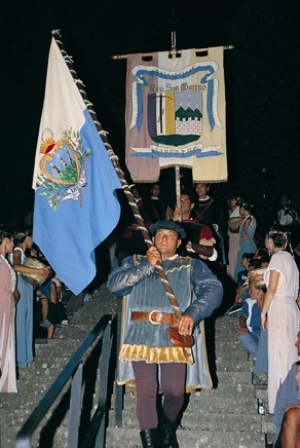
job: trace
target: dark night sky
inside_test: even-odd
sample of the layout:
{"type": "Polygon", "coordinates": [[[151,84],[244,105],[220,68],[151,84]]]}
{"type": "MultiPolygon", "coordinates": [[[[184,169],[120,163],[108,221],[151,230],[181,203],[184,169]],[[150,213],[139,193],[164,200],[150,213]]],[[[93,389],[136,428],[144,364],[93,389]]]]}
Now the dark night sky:
{"type": "MultiPolygon", "coordinates": [[[[113,61],[110,57],[114,54],[169,50],[171,26],[169,22],[172,1],[166,0],[147,2],[143,0],[86,0],[82,1],[60,0],[6,0],[1,7],[1,112],[2,116],[1,175],[1,211],[0,220],[16,211],[22,214],[32,208],[33,198],[31,184],[36,143],[42,106],[49,48],[52,29],[60,29],[66,50],[73,56],[76,71],[85,84],[87,93],[104,128],[109,131],[109,140],[123,164],[125,133],[124,125],[126,61],[113,61]]],[[[299,131],[299,3],[294,0],[225,0],[221,2],[180,1],[175,2],[176,15],[180,21],[176,24],[178,49],[232,44],[236,49],[225,53],[225,71],[227,102],[227,128],[229,172],[229,182],[218,187],[215,191],[223,197],[237,190],[245,190],[258,206],[264,206],[264,195],[268,202],[275,204],[281,191],[291,192],[294,203],[300,208],[298,196],[299,131]]]]}

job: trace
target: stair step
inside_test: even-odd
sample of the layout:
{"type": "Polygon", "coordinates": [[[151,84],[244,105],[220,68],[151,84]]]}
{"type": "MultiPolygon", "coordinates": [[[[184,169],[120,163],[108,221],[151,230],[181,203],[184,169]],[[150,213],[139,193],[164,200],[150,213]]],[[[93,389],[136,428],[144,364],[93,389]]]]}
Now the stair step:
{"type": "Polygon", "coordinates": [[[36,350],[36,354],[35,361],[33,364],[29,365],[29,368],[33,368],[36,363],[39,362],[41,358],[46,356],[49,363],[49,358],[57,357],[58,358],[63,357],[68,356],[76,351],[78,347],[81,343],[81,341],[77,340],[76,341],[72,341],[72,344],[64,344],[62,343],[66,340],[61,340],[57,343],[55,347],[44,346],[44,350],[40,350],[38,353],[36,350]]]}
{"type": "Polygon", "coordinates": [[[267,414],[263,420],[262,427],[264,433],[267,433],[271,435],[276,435],[277,431],[277,429],[275,425],[273,423],[273,415],[267,414]]]}
{"type": "MultiPolygon", "coordinates": [[[[22,425],[23,421],[22,420],[17,427],[13,426],[7,425],[3,425],[3,430],[1,427],[1,440],[5,441],[5,445],[0,444],[1,448],[13,448],[15,445],[15,441],[17,433],[17,428],[22,425]]],[[[67,444],[68,430],[67,426],[62,425],[58,427],[52,444],[47,444],[47,446],[51,446],[57,448],[66,448],[67,444]]],[[[34,432],[30,445],[31,448],[36,448],[44,445],[39,444],[39,434],[34,432]]],[[[27,414],[25,420],[28,416],[27,414]]]]}
{"type": "Polygon", "coordinates": [[[44,363],[40,366],[35,369],[23,369],[19,374],[19,382],[22,381],[26,381],[28,380],[37,382],[52,379],[52,381],[57,378],[57,377],[61,372],[62,371],[64,366],[58,367],[49,368],[46,360],[44,360],[44,363]]]}
{"type": "Polygon", "coordinates": [[[261,386],[259,387],[255,387],[255,396],[260,399],[264,402],[267,402],[268,400],[268,395],[267,386],[261,386]]]}
{"type": "Polygon", "coordinates": [[[1,418],[1,422],[3,422],[4,413],[5,414],[11,410],[13,411],[27,408],[32,409],[36,406],[40,399],[41,398],[34,395],[30,394],[22,394],[19,393],[15,394],[10,394],[10,398],[6,398],[8,394],[2,394],[1,397],[0,408],[1,418]]]}
{"type": "Polygon", "coordinates": [[[41,357],[36,359],[35,361],[26,372],[25,374],[31,375],[35,375],[35,373],[34,372],[38,370],[40,372],[41,370],[50,369],[50,370],[55,369],[60,369],[64,368],[67,363],[68,363],[74,352],[73,350],[69,352],[68,351],[64,353],[61,357],[57,357],[57,355],[54,357],[50,356],[46,353],[47,357],[45,360],[45,357],[41,358],[41,357]]]}
{"type": "Polygon", "coordinates": [[[229,384],[244,383],[251,384],[252,380],[252,374],[249,370],[249,372],[234,372],[222,371],[218,371],[217,374],[219,384],[229,384]]]}
{"type": "MultiPolygon", "coordinates": [[[[200,417],[198,412],[184,412],[181,424],[185,430],[191,430],[212,431],[217,428],[224,431],[245,431],[262,432],[262,416],[255,414],[244,414],[242,419],[238,418],[236,414],[222,413],[201,413],[200,417]]],[[[123,410],[122,426],[126,428],[138,428],[138,422],[135,410],[123,410]]],[[[110,421],[114,422],[114,412],[110,410],[110,421]]]]}
{"type": "Polygon", "coordinates": [[[209,397],[209,396],[222,398],[243,397],[247,396],[251,398],[255,396],[255,389],[253,385],[245,383],[227,384],[221,384],[219,383],[217,388],[210,390],[202,390],[194,394],[202,396],[209,397]]]}
{"type": "MultiPolygon", "coordinates": [[[[263,434],[254,433],[249,430],[244,432],[242,431],[237,431],[225,432],[217,430],[209,431],[191,430],[191,431],[177,429],[177,436],[180,448],[252,448],[263,448],[265,438],[263,434]]],[[[122,428],[116,429],[108,428],[106,440],[106,448],[127,448],[135,446],[141,446],[141,442],[138,429],[130,429],[122,428]]]]}
{"type": "Polygon", "coordinates": [[[221,371],[234,372],[248,372],[253,370],[253,364],[252,362],[247,360],[248,359],[216,359],[215,361],[217,372],[217,373],[221,371]]]}
{"type": "MultiPolygon", "coordinates": [[[[255,388],[251,382],[245,382],[241,381],[237,378],[232,378],[231,382],[229,377],[227,382],[219,382],[216,388],[209,390],[200,390],[195,392],[192,396],[199,397],[210,397],[215,398],[213,397],[228,398],[239,398],[241,397],[256,398],[254,397],[261,398],[256,396],[255,388]]],[[[226,372],[227,375],[230,376],[230,372],[226,372]]],[[[132,390],[128,389],[129,393],[132,390]]]]}
{"type": "Polygon", "coordinates": [[[215,356],[218,361],[234,361],[238,362],[241,360],[248,360],[247,352],[243,349],[242,352],[237,349],[235,350],[227,351],[223,347],[222,351],[221,349],[216,349],[216,351],[215,356]]]}
{"type": "MultiPolygon", "coordinates": [[[[204,413],[217,413],[244,414],[257,414],[257,398],[222,398],[222,400],[216,397],[204,397],[191,395],[187,407],[186,412],[198,412],[202,415],[204,413]]],[[[124,409],[129,410],[136,410],[136,394],[131,395],[125,394],[124,399],[124,409]]],[[[111,402],[112,409],[114,409],[115,398],[113,395],[111,402]]]]}

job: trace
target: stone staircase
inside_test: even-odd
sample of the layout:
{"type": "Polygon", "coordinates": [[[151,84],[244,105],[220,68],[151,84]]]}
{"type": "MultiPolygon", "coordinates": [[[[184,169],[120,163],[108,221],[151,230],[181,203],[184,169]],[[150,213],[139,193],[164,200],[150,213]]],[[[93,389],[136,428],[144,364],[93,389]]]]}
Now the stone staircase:
{"type": "MultiPolygon", "coordinates": [[[[238,327],[239,314],[219,317],[215,320],[211,319],[208,322],[207,338],[210,366],[215,386],[211,391],[200,391],[190,395],[184,415],[177,433],[180,448],[265,448],[265,435],[263,434],[264,416],[258,415],[257,398],[263,398],[265,404],[266,396],[266,386],[258,384],[256,387],[252,382],[253,361],[248,360],[248,355],[236,340],[235,332],[238,327]]],[[[107,433],[106,448],[124,448],[141,446],[137,420],[135,412],[136,400],[135,391],[126,388],[124,400],[123,423],[121,428],[114,428],[114,410],[110,412],[110,423],[107,433]]]]}
{"type": "MultiPolygon", "coordinates": [[[[238,314],[224,316],[209,320],[207,327],[207,338],[210,357],[209,361],[215,388],[210,391],[200,391],[188,397],[181,425],[177,432],[180,448],[203,448],[265,448],[264,429],[272,433],[272,426],[269,419],[257,414],[257,397],[262,398],[266,403],[266,386],[260,384],[254,385],[252,381],[253,362],[248,360],[247,354],[237,342],[235,338],[235,332],[238,326],[238,314]]],[[[45,344],[40,343],[35,345],[36,354],[35,361],[27,369],[21,370],[18,382],[19,394],[0,394],[0,448],[14,448],[16,434],[81,343],[104,314],[116,314],[117,301],[103,285],[93,296],[71,319],[68,326],[59,326],[56,330],[56,338],[45,344]]],[[[135,410],[136,402],[135,392],[127,388],[124,399],[123,428],[114,428],[114,396],[112,400],[112,408],[109,414],[109,424],[106,441],[106,448],[129,448],[140,446],[139,432],[135,410]]],[[[52,421],[58,423],[58,430],[51,435],[47,434],[38,442],[38,430],[32,440],[31,447],[54,448],[66,447],[68,425],[68,411],[61,411],[61,402],[57,400],[47,414],[43,422],[43,426],[52,421]]],[[[67,392],[68,385],[64,388],[67,392]]]]}
{"type": "MultiPolygon", "coordinates": [[[[36,340],[35,349],[35,360],[28,368],[19,370],[18,389],[18,394],[0,394],[0,448],[13,448],[15,444],[15,439],[18,431],[45,394],[80,345],[104,314],[116,314],[117,303],[116,299],[108,291],[104,285],[92,297],[80,310],[71,317],[69,325],[59,325],[55,331],[55,340],[36,340]]],[[[40,428],[33,436],[31,447],[49,448],[47,447],[60,448],[66,447],[68,432],[68,414],[65,410],[68,403],[62,403],[61,396],[51,407],[41,425],[55,426],[55,422],[59,422],[57,430],[51,441],[52,433],[48,433],[40,443],[38,435],[40,428]]],[[[69,383],[65,388],[64,393],[69,389],[69,383]]]]}

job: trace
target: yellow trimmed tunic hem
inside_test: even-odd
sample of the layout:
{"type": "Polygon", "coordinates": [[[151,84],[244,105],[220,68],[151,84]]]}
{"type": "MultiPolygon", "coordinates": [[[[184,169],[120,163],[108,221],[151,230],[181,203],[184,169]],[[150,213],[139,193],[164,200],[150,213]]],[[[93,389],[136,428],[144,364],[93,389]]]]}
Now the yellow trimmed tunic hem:
{"type": "Polygon", "coordinates": [[[145,361],[149,363],[169,363],[173,362],[180,363],[185,363],[191,366],[194,362],[191,348],[173,347],[152,347],[145,345],[138,345],[122,344],[119,356],[119,360],[123,362],[132,361],[145,361]]]}

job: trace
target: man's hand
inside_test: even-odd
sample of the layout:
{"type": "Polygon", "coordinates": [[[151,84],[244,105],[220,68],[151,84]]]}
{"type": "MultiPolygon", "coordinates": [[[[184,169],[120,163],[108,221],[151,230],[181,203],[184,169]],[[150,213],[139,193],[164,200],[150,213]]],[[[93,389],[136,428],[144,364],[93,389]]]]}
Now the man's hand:
{"type": "Polygon", "coordinates": [[[160,254],[156,247],[154,246],[153,246],[149,248],[146,254],[146,257],[149,262],[155,267],[157,264],[161,264],[162,263],[162,259],[160,254]]]}
{"type": "Polygon", "coordinates": [[[243,336],[244,334],[249,333],[249,330],[247,328],[243,327],[241,328],[239,328],[236,333],[237,336],[243,336]]]}
{"type": "Polygon", "coordinates": [[[178,222],[182,222],[182,217],[183,217],[182,213],[182,209],[180,207],[176,207],[174,211],[173,218],[173,220],[178,222]]]}
{"type": "Polygon", "coordinates": [[[179,334],[184,335],[188,334],[191,335],[192,335],[194,327],[194,322],[192,318],[187,314],[184,314],[181,318],[179,322],[178,327],[179,334]]]}

